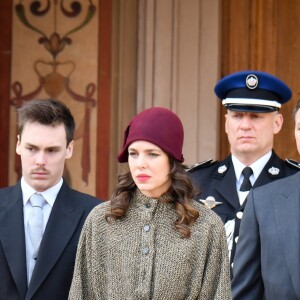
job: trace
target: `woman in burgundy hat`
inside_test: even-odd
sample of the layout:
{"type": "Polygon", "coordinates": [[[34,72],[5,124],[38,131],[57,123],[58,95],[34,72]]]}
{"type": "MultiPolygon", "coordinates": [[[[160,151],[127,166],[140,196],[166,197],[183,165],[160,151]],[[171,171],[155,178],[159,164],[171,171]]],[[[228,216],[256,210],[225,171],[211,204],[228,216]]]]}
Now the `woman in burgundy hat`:
{"type": "Polygon", "coordinates": [[[176,114],[166,108],[154,107],[142,112],[132,119],[125,132],[123,147],[117,158],[120,163],[128,162],[130,171],[118,176],[118,183],[113,193],[111,200],[96,207],[89,216],[82,232],[78,249],[73,280],[69,299],[87,300],[94,299],[126,299],[139,300],[144,299],[175,300],[179,299],[224,300],[231,299],[228,253],[224,228],[223,224],[217,215],[192,199],[196,194],[186,171],[182,150],[184,134],[182,123],[176,114]]]}

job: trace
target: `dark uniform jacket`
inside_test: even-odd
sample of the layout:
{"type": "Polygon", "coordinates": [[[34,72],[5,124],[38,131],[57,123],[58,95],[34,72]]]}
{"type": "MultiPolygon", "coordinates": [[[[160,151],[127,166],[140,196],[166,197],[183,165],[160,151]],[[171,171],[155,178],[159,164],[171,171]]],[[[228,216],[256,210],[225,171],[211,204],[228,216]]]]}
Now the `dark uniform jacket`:
{"type": "Polygon", "coordinates": [[[39,253],[31,279],[29,286],[27,284],[26,256],[22,193],[20,181],[15,186],[4,188],[0,190],[0,300],[67,300],[73,274],[77,247],[82,227],[86,218],[89,213],[100,201],[92,196],[70,189],[68,185],[64,182],[58,194],[52,209],[41,243],[39,253]]]}
{"type": "MultiPolygon", "coordinates": [[[[201,191],[195,200],[206,199],[210,196],[213,196],[216,202],[222,202],[211,209],[219,215],[225,224],[228,220],[236,219],[236,221],[240,221],[240,214],[238,219],[236,214],[243,209],[240,204],[236,187],[236,177],[232,161],[231,155],[221,161],[209,161],[198,165],[190,169],[188,173],[196,187],[201,191]]],[[[278,157],[274,151],[261,173],[255,182],[253,188],[264,185],[268,183],[294,174],[300,170],[298,165],[289,160],[284,161],[278,157]]],[[[234,239],[238,234],[239,228],[235,228],[234,239]]],[[[231,252],[231,262],[233,259],[235,250],[235,246],[232,254],[231,252]]]]}

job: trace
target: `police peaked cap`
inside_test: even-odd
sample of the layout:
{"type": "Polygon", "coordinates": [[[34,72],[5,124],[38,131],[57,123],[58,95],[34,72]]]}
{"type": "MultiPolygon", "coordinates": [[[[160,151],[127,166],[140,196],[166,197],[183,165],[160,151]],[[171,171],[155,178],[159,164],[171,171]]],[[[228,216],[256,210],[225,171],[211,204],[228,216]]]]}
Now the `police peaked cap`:
{"type": "Polygon", "coordinates": [[[272,112],[280,109],[281,105],[285,103],[291,99],[292,93],[289,87],[280,79],[270,74],[264,72],[251,70],[247,70],[234,73],[224,77],[217,84],[214,90],[216,95],[222,100],[222,104],[228,109],[236,111],[255,112],[272,112]]]}

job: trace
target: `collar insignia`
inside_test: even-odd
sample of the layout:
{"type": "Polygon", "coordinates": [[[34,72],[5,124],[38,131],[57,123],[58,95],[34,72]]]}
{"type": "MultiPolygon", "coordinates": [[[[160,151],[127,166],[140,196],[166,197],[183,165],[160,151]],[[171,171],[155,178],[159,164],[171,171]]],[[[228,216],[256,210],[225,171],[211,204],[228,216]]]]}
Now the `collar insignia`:
{"type": "Polygon", "coordinates": [[[222,165],[224,166],[220,166],[218,169],[218,173],[223,174],[227,169],[226,165],[222,165]]]}
{"type": "Polygon", "coordinates": [[[209,209],[211,209],[217,206],[218,205],[222,204],[222,202],[220,202],[216,201],[214,197],[212,196],[208,196],[205,200],[201,199],[200,200],[205,206],[206,207],[209,209]]]}
{"type": "Polygon", "coordinates": [[[258,80],[257,76],[253,74],[249,74],[246,79],[246,86],[250,89],[255,89],[258,85],[258,80]]]}
{"type": "Polygon", "coordinates": [[[281,172],[280,171],[279,169],[275,167],[271,167],[268,171],[271,175],[277,175],[281,172]]]}

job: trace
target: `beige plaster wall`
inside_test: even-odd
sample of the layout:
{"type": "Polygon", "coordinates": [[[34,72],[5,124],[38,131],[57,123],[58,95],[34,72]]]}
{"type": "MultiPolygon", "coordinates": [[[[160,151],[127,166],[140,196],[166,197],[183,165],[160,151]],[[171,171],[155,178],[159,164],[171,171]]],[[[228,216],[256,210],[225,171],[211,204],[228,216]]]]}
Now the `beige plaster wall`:
{"type": "Polygon", "coordinates": [[[146,108],[153,106],[163,106],[171,109],[179,115],[183,122],[185,129],[184,153],[187,165],[211,158],[217,158],[218,150],[218,137],[219,103],[212,89],[219,78],[220,52],[220,0],[113,0],[113,8],[113,67],[111,113],[111,143],[110,172],[110,192],[113,188],[118,173],[126,168],[126,164],[117,164],[116,155],[122,144],[123,132],[130,119],[137,113],[146,108]]]}
{"type": "Polygon", "coordinates": [[[220,53],[219,37],[220,33],[220,4],[218,0],[139,0],[138,45],[137,108],[137,112],[152,106],[162,106],[170,108],[179,115],[183,122],[185,129],[184,155],[188,165],[210,158],[216,158],[218,151],[218,133],[219,103],[213,91],[214,86],[219,77],[220,53]]]}

